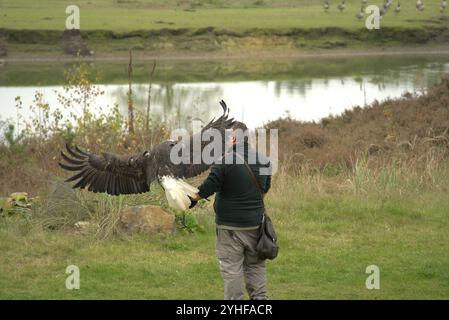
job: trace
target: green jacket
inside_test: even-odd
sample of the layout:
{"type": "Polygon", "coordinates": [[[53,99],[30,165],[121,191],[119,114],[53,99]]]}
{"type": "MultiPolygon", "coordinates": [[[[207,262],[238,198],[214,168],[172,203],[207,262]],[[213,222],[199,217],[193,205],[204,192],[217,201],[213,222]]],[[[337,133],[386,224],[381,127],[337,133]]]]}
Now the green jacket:
{"type": "Polygon", "coordinates": [[[239,153],[248,163],[248,159],[256,159],[256,164],[249,163],[249,165],[259,181],[264,193],[269,191],[271,184],[271,175],[260,175],[259,171],[261,167],[270,168],[270,164],[267,158],[260,155],[256,158],[256,151],[245,142],[234,146],[226,155],[234,157],[232,164],[226,164],[223,157],[222,164],[216,164],[212,167],[209,175],[205,181],[199,186],[199,195],[203,198],[207,198],[216,192],[214,207],[216,215],[215,221],[217,225],[241,228],[254,227],[260,225],[264,209],[264,205],[259,192],[245,165],[237,163],[235,153],[239,153]]]}

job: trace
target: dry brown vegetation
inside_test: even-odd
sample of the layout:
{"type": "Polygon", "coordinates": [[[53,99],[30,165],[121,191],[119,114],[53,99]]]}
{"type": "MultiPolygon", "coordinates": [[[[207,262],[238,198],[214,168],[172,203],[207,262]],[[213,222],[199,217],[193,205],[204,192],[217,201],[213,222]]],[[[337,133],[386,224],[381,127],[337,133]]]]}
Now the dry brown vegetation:
{"type": "Polygon", "coordinates": [[[338,116],[325,118],[318,123],[306,123],[287,118],[276,120],[266,125],[267,128],[277,128],[279,132],[279,154],[282,162],[290,167],[305,167],[322,170],[331,167],[335,169],[352,168],[357,158],[363,154],[375,159],[395,158],[408,159],[418,159],[431,149],[438,149],[440,157],[447,159],[449,152],[449,78],[446,78],[422,95],[407,93],[400,98],[377,102],[365,108],[357,107],[338,116]]]}

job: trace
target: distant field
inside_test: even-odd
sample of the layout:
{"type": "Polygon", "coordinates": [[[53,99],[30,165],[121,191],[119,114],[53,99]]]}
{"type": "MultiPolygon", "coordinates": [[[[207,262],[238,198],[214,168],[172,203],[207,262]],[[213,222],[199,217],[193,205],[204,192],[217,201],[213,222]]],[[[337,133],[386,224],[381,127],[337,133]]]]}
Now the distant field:
{"type": "MultiPolygon", "coordinates": [[[[347,9],[341,14],[336,8],[338,1],[330,1],[333,5],[329,13],[324,13],[322,6],[322,1],[266,1],[262,0],[254,1],[190,1],[102,0],[98,1],[86,0],[75,1],[79,5],[81,12],[81,29],[88,30],[105,29],[103,30],[126,31],[141,29],[183,28],[196,29],[211,26],[221,29],[240,31],[254,28],[283,30],[292,28],[335,27],[350,29],[364,28],[364,20],[358,20],[355,16],[360,10],[360,0],[346,1],[347,9]]],[[[2,0],[0,6],[0,28],[15,29],[56,30],[64,30],[66,16],[65,9],[67,5],[73,4],[73,1],[44,0],[40,1],[18,0],[2,0]]],[[[437,26],[448,22],[447,15],[445,20],[440,20],[439,1],[426,1],[426,8],[423,13],[416,11],[414,1],[403,1],[401,13],[396,16],[392,8],[382,21],[382,26],[395,27],[414,28],[426,25],[437,26]]],[[[373,1],[380,5],[383,1],[373,1]]]]}

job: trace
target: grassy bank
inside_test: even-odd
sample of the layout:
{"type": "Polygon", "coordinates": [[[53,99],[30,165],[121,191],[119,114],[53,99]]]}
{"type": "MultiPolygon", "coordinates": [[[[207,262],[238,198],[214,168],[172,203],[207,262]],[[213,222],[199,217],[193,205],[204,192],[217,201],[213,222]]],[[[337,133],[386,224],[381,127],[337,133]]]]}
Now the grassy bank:
{"type": "MultiPolygon", "coordinates": [[[[352,30],[363,28],[365,24],[363,20],[359,20],[355,17],[360,11],[360,0],[347,0],[345,12],[339,12],[336,3],[332,3],[332,8],[326,13],[323,9],[321,0],[278,1],[254,1],[250,0],[240,1],[172,1],[138,0],[134,1],[110,0],[91,1],[87,0],[81,0],[76,2],[80,9],[81,29],[86,30],[111,30],[119,32],[131,31],[141,29],[148,30],[165,29],[198,29],[210,26],[233,31],[244,31],[252,28],[287,30],[293,28],[309,28],[338,27],[352,30]]],[[[0,24],[0,28],[35,30],[64,30],[67,16],[65,12],[67,6],[73,4],[69,1],[47,0],[36,2],[30,2],[26,0],[2,0],[2,18],[0,24]]],[[[447,17],[447,13],[442,15],[439,11],[439,1],[428,1],[423,12],[417,11],[413,2],[403,2],[400,14],[396,16],[392,10],[383,18],[382,25],[386,27],[395,27],[414,28],[426,25],[438,24],[441,17],[447,17]]],[[[384,1],[380,0],[371,4],[382,5],[384,1]]]]}
{"type": "MultiPolygon", "coordinates": [[[[424,12],[418,12],[412,2],[403,3],[401,14],[395,15],[392,8],[382,19],[381,30],[368,31],[365,27],[365,20],[355,18],[360,9],[359,0],[348,1],[345,12],[339,12],[335,6],[327,13],[323,11],[322,1],[245,1],[241,2],[215,1],[126,1],[104,0],[100,1],[81,1],[79,5],[81,12],[81,32],[89,47],[98,57],[125,54],[130,49],[148,55],[167,55],[188,56],[196,53],[213,54],[219,53],[231,55],[250,52],[297,52],[347,48],[364,49],[373,47],[415,45],[443,45],[448,43],[447,27],[449,22],[447,14],[440,14],[437,2],[428,3],[424,12]]],[[[62,54],[60,44],[66,18],[65,9],[69,2],[49,0],[33,3],[23,0],[15,1],[7,0],[2,3],[3,12],[0,26],[10,57],[19,56],[35,57],[48,55],[54,57],[62,54]]]]}
{"type": "MultiPolygon", "coordinates": [[[[441,167],[429,172],[434,180],[429,184],[418,183],[421,177],[408,174],[406,168],[386,167],[380,172],[371,171],[362,165],[343,179],[337,180],[321,175],[278,175],[268,196],[267,205],[278,229],[281,249],[278,259],[268,263],[270,298],[275,299],[446,299],[449,295],[447,266],[449,262],[448,252],[449,225],[447,216],[449,204],[447,193],[448,168],[441,167]],[[379,266],[381,273],[381,290],[369,290],[365,289],[366,267],[373,264],[379,266]],[[360,175],[367,179],[360,181],[360,175]]],[[[119,299],[222,299],[222,284],[215,255],[215,233],[213,227],[212,209],[209,205],[192,212],[205,227],[205,232],[192,234],[178,233],[168,237],[116,236],[103,240],[62,230],[48,231],[35,224],[14,219],[0,220],[0,249],[2,256],[0,263],[0,299],[92,299],[96,298],[119,299]],[[79,265],[81,276],[81,290],[65,290],[65,268],[71,264],[79,265]]]]}

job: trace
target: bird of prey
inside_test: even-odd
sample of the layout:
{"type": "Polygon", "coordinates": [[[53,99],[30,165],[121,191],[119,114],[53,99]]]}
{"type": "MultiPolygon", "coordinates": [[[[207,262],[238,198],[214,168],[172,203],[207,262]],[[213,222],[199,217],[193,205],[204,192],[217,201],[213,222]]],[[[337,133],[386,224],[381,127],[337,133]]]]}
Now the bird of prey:
{"type": "Polygon", "coordinates": [[[149,192],[151,182],[157,180],[163,187],[169,205],[173,208],[181,210],[187,210],[191,203],[191,198],[199,191],[182,179],[196,176],[208,169],[212,163],[205,163],[201,156],[195,155],[193,151],[198,151],[192,147],[196,144],[202,152],[210,143],[222,143],[221,154],[212,154],[213,158],[217,159],[223,155],[225,150],[225,131],[233,126],[235,122],[233,118],[228,118],[229,110],[223,100],[219,102],[223,110],[223,115],[217,119],[213,119],[202,128],[201,132],[192,135],[185,140],[190,144],[179,141],[168,140],[155,146],[152,150],[133,155],[121,156],[110,153],[105,153],[98,155],[86,152],[77,147],[66,146],[67,152],[61,152],[62,160],[59,164],[63,169],[76,173],[65,182],[77,181],[72,188],[86,189],[95,193],[106,193],[112,195],[137,194],[149,192]],[[176,145],[179,150],[187,151],[187,160],[176,165],[171,159],[171,151],[176,145]],[[203,141],[202,136],[218,129],[221,141],[203,141]],[[200,160],[195,161],[195,157],[200,160]]]}

